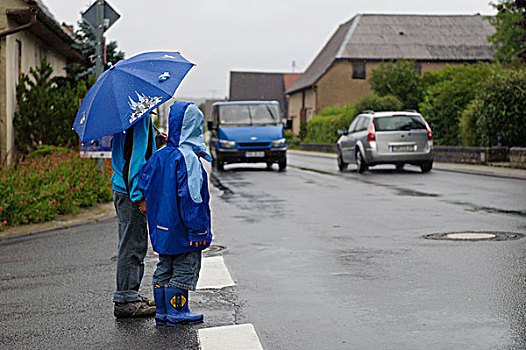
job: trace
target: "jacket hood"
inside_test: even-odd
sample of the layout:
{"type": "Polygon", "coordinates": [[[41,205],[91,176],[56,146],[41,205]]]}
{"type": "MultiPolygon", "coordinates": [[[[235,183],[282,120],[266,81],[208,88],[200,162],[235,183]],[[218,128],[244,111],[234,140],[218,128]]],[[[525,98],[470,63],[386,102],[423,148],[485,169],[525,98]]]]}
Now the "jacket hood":
{"type": "Polygon", "coordinates": [[[211,158],[207,151],[206,145],[204,141],[203,131],[204,117],[202,113],[194,103],[178,101],[171,106],[169,116],[169,127],[167,144],[174,147],[190,149],[198,156],[210,162],[211,158]]]}

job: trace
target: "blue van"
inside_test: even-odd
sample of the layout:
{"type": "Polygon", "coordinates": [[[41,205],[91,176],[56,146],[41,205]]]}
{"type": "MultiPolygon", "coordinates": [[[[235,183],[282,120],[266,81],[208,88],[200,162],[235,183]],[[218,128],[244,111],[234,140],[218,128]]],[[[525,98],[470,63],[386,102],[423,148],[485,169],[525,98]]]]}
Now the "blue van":
{"type": "Polygon", "coordinates": [[[277,163],[281,172],[285,169],[287,164],[286,157],[287,144],[284,135],[284,128],[281,116],[279,103],[275,101],[232,101],[213,103],[211,120],[207,123],[208,129],[211,133],[210,142],[210,149],[212,157],[212,166],[218,170],[223,170],[225,164],[240,163],[250,163],[265,162],[270,169],[273,163],[277,163]]]}

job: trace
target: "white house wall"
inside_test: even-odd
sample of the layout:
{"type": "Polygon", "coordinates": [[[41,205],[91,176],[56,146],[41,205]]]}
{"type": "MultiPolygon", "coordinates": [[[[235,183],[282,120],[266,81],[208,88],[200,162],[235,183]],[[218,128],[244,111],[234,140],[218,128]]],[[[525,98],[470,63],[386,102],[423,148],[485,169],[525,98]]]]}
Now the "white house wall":
{"type": "MultiPolygon", "coordinates": [[[[22,46],[21,65],[21,72],[26,75],[30,75],[30,68],[39,66],[43,57],[45,56],[53,69],[53,76],[65,76],[66,72],[65,68],[67,61],[65,57],[58,54],[28,32],[23,31],[5,37],[5,46],[2,53],[5,58],[5,65],[0,65],[5,67],[5,114],[0,113],[0,117],[5,118],[5,140],[1,139],[2,157],[8,154],[11,156],[14,149],[14,136],[13,119],[17,104],[16,99],[16,79],[17,75],[16,58],[16,41],[19,40],[22,46]]],[[[10,29],[19,26],[16,22],[8,19],[6,29],[10,29]]]]}

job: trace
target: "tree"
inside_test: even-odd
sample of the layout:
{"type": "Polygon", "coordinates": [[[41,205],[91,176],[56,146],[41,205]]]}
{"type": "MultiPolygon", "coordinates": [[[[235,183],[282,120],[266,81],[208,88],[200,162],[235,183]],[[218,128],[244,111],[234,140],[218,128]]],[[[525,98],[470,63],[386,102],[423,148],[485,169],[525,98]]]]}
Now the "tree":
{"type": "MultiPolygon", "coordinates": [[[[92,26],[83,20],[78,22],[79,28],[75,33],[76,43],[71,46],[80,52],[84,58],[83,62],[70,64],[66,68],[68,75],[76,80],[82,79],[89,75],[94,75],[95,69],[95,60],[97,41],[97,37],[95,31],[92,26]]],[[[110,62],[114,64],[123,59],[125,55],[123,51],[117,50],[117,45],[116,41],[112,41],[106,45],[106,62],[110,62]]],[[[109,68],[106,64],[104,70],[109,68]]]]}
{"type": "Polygon", "coordinates": [[[402,107],[406,109],[418,109],[418,104],[422,101],[423,91],[421,77],[417,71],[415,61],[407,60],[396,60],[398,61],[383,62],[379,64],[378,68],[373,69],[369,82],[376,94],[382,97],[388,95],[392,95],[398,98],[402,103],[402,107]]]}
{"type": "Polygon", "coordinates": [[[495,57],[503,63],[508,64],[518,60],[523,63],[526,63],[526,0],[501,0],[497,3],[490,3],[498,12],[496,16],[489,18],[490,23],[495,26],[496,32],[487,39],[493,44],[491,45],[495,51],[495,57]]]}
{"type": "Polygon", "coordinates": [[[78,108],[79,98],[83,97],[87,91],[86,82],[82,80],[74,85],[62,79],[58,85],[59,78],[51,78],[53,71],[52,67],[44,56],[39,67],[30,68],[30,76],[23,74],[16,89],[18,105],[18,109],[15,113],[13,122],[15,130],[15,141],[18,151],[27,154],[42,144],[51,145],[61,145],[70,147],[78,145],[78,138],[72,127],[78,108]]]}

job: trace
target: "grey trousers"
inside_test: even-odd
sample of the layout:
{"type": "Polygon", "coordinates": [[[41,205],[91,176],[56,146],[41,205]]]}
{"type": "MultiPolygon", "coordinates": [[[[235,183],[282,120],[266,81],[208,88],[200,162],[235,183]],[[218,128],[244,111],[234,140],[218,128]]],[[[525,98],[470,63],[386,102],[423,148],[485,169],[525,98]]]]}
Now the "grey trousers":
{"type": "Polygon", "coordinates": [[[170,286],[187,290],[195,291],[200,272],[202,255],[201,250],[193,252],[175,255],[166,255],[160,254],[156,269],[153,276],[153,285],[170,286]]]}
{"type": "Polygon", "coordinates": [[[144,259],[147,253],[148,241],[147,221],[146,214],[141,213],[138,204],[133,203],[126,194],[113,191],[114,204],[118,219],[118,240],[117,271],[116,276],[117,288],[113,297],[113,301],[119,303],[127,303],[141,300],[139,294],[139,290],[144,271],[144,259]]]}

